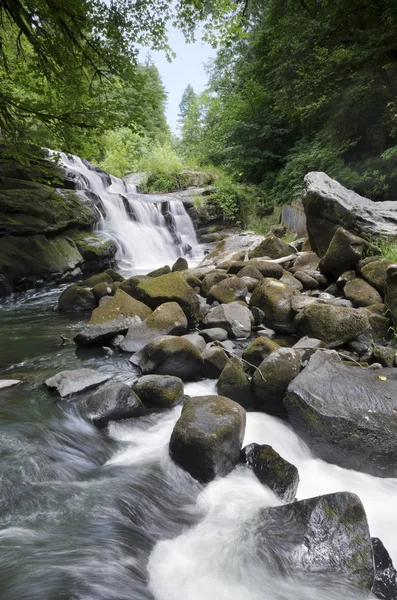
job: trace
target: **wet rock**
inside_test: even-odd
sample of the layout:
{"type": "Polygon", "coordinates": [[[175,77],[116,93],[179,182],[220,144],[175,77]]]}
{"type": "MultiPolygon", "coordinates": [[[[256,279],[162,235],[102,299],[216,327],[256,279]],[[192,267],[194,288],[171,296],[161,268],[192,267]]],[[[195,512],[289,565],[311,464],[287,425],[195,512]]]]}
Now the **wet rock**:
{"type": "Polygon", "coordinates": [[[92,311],[97,305],[97,301],[94,295],[90,289],[76,285],[74,285],[67,288],[60,296],[58,302],[58,309],[61,313],[80,312],[92,311]]]}
{"type": "Polygon", "coordinates": [[[184,388],[182,380],[178,377],[163,375],[145,375],[136,382],[133,387],[134,391],[139,397],[145,406],[149,408],[171,408],[181,402],[184,394],[184,388]]]}
{"type": "Polygon", "coordinates": [[[250,337],[251,331],[251,315],[248,307],[244,306],[237,302],[221,305],[211,308],[207,315],[203,318],[203,326],[206,328],[210,328],[219,327],[226,330],[230,336],[237,339],[250,337]]]}
{"type": "Polygon", "coordinates": [[[159,276],[167,274],[171,272],[171,269],[169,265],[165,265],[165,266],[159,268],[155,270],[148,273],[147,276],[153,278],[159,277],[159,276]]]}
{"type": "Polygon", "coordinates": [[[105,282],[101,282],[92,288],[92,292],[98,303],[102,297],[111,296],[112,290],[112,289],[109,284],[105,282]]]}
{"type": "Polygon", "coordinates": [[[237,357],[231,357],[220,374],[217,385],[217,390],[219,395],[224,396],[233,400],[245,408],[248,408],[252,406],[252,400],[251,387],[241,362],[237,357]]]}
{"type": "Polygon", "coordinates": [[[208,299],[211,303],[215,301],[219,302],[221,304],[231,303],[240,300],[244,300],[248,293],[247,285],[238,277],[230,277],[211,287],[211,288],[208,294],[208,299]]]}
{"type": "Polygon", "coordinates": [[[284,275],[284,270],[281,265],[268,261],[260,259],[255,258],[248,261],[247,266],[251,266],[258,270],[264,278],[272,278],[279,279],[284,275]]]}
{"type": "Polygon", "coordinates": [[[363,278],[383,296],[384,296],[385,292],[386,279],[386,275],[388,267],[394,263],[390,260],[376,260],[366,264],[361,267],[360,271],[363,278]]]}
{"type": "Polygon", "coordinates": [[[94,310],[88,325],[96,325],[112,321],[121,317],[123,318],[130,317],[138,317],[142,320],[148,317],[152,312],[150,308],[141,302],[133,298],[121,289],[118,289],[110,301],[94,310]]]}
{"type": "Polygon", "coordinates": [[[394,366],[395,362],[396,351],[395,348],[375,345],[373,347],[373,355],[374,359],[378,362],[384,367],[388,367],[390,368],[394,366]]]}
{"type": "Polygon", "coordinates": [[[228,278],[228,276],[225,272],[217,270],[207,274],[202,281],[201,286],[201,294],[206,298],[211,288],[215,285],[228,278]]]}
{"type": "Polygon", "coordinates": [[[291,307],[291,299],[299,293],[295,288],[276,279],[265,279],[263,283],[255,289],[251,297],[250,306],[259,308],[265,313],[264,324],[278,332],[292,333],[295,331],[294,322],[294,314],[291,307]]]}
{"type": "Polygon", "coordinates": [[[281,283],[284,283],[294,288],[299,292],[303,290],[303,284],[296,278],[290,273],[286,271],[284,271],[283,275],[280,280],[281,283]]]}
{"type": "Polygon", "coordinates": [[[189,325],[193,325],[198,322],[201,316],[200,311],[200,305],[196,294],[187,283],[181,273],[176,272],[167,274],[139,283],[136,290],[140,300],[149,306],[154,309],[167,302],[174,302],[178,303],[186,315],[189,325]]]}
{"type": "Polygon", "coordinates": [[[96,426],[100,428],[106,427],[110,421],[114,421],[141,416],[145,412],[144,407],[138,396],[133,392],[129,386],[121,382],[108,382],[97,391],[89,397],[85,404],[84,411],[86,415],[92,422],[96,426]]]}
{"type": "Polygon", "coordinates": [[[204,483],[209,482],[217,476],[225,476],[231,471],[239,461],[240,452],[245,431],[246,418],[244,409],[238,404],[227,398],[220,396],[202,396],[188,399],[184,404],[181,416],[177,422],[172,433],[169,448],[171,457],[181,467],[187,471],[196,479],[204,483]]]}
{"type": "Polygon", "coordinates": [[[180,337],[172,336],[163,336],[153,340],[146,345],[138,352],[131,357],[130,362],[140,368],[144,374],[152,373],[164,375],[172,375],[187,380],[193,379],[201,373],[203,366],[203,362],[201,354],[193,344],[187,340],[180,337]]]}
{"type": "Polygon", "coordinates": [[[98,273],[93,275],[87,279],[86,279],[79,284],[82,287],[86,287],[91,289],[95,287],[97,284],[105,282],[109,285],[110,285],[114,282],[113,281],[110,275],[106,272],[101,272],[103,273],[98,273]]]}
{"type": "Polygon", "coordinates": [[[197,348],[199,352],[203,352],[206,348],[206,343],[202,336],[197,332],[187,334],[183,335],[183,339],[187,339],[189,341],[197,348]]]}
{"type": "Polygon", "coordinates": [[[186,259],[182,257],[179,257],[175,262],[172,267],[172,272],[183,271],[188,269],[189,267],[188,263],[186,259]]]}
{"type": "Polygon", "coordinates": [[[50,391],[56,391],[62,398],[94,388],[107,381],[111,378],[111,375],[102,373],[98,371],[82,368],[84,369],[62,371],[53,376],[45,381],[45,384],[50,391]]]}
{"type": "Polygon", "coordinates": [[[301,271],[295,271],[294,275],[296,279],[302,283],[304,289],[309,290],[314,290],[319,288],[319,284],[317,280],[310,276],[307,272],[301,271]]]}
{"type": "Polygon", "coordinates": [[[265,547],[261,555],[266,566],[273,574],[293,573],[295,578],[302,578],[305,582],[318,580],[323,585],[335,585],[337,590],[341,590],[341,582],[347,581],[354,586],[370,592],[373,583],[374,573],[372,545],[365,511],[360,499],[354,494],[347,492],[339,492],[300,501],[285,505],[261,510],[259,515],[256,536],[259,544],[262,539],[265,547]]]}
{"type": "Polygon", "coordinates": [[[308,306],[301,311],[295,318],[295,324],[296,330],[300,336],[306,336],[317,338],[324,341],[331,347],[336,347],[354,339],[369,328],[369,323],[367,315],[357,310],[326,304],[321,304],[317,303],[308,306]]]}
{"type": "Polygon", "coordinates": [[[344,272],[355,268],[358,263],[361,259],[368,244],[365,240],[344,229],[343,227],[339,227],[335,232],[324,256],[320,262],[320,268],[323,273],[332,273],[335,277],[339,277],[344,272]]]}
{"type": "Polygon", "coordinates": [[[204,361],[203,373],[204,377],[214,379],[218,378],[229,361],[229,357],[228,356],[223,348],[214,345],[206,348],[203,353],[202,357],[204,361]]]}
{"type": "Polygon", "coordinates": [[[292,274],[296,271],[305,271],[309,269],[317,269],[319,265],[320,259],[314,252],[305,252],[297,257],[291,270],[292,274]]]}
{"type": "Polygon", "coordinates": [[[291,254],[292,252],[291,248],[287,244],[277,237],[272,235],[267,237],[253,250],[249,251],[249,258],[264,257],[268,257],[274,259],[282,258],[291,254]]]}
{"type": "Polygon", "coordinates": [[[246,276],[242,276],[241,280],[245,285],[248,291],[249,292],[253,292],[253,291],[259,283],[258,279],[251,278],[246,276]]]}
{"type": "Polygon", "coordinates": [[[381,235],[390,235],[395,236],[397,232],[396,219],[396,207],[394,202],[375,202],[360,196],[354,192],[345,188],[322,172],[311,172],[305,176],[305,191],[303,197],[303,201],[307,222],[307,229],[312,249],[320,256],[324,255],[337,228],[341,226],[359,236],[369,238],[381,235]]]}
{"type": "Polygon", "coordinates": [[[132,297],[138,299],[139,297],[137,290],[139,284],[150,280],[149,276],[143,275],[138,275],[130,277],[121,283],[120,288],[132,297]]]}
{"type": "Polygon", "coordinates": [[[227,331],[225,329],[218,327],[213,327],[215,328],[210,328],[200,331],[200,334],[204,340],[208,343],[208,342],[219,341],[223,341],[227,339],[228,335],[227,331]]]}
{"type": "Polygon", "coordinates": [[[238,277],[243,278],[247,277],[258,281],[262,281],[264,277],[263,276],[261,272],[253,265],[247,265],[249,266],[245,266],[237,272],[238,277]]]}
{"type": "Polygon", "coordinates": [[[312,354],[318,350],[327,348],[327,344],[321,340],[315,338],[311,338],[307,336],[303,336],[298,342],[294,344],[293,349],[298,350],[301,354],[303,360],[308,360],[312,354]]]}
{"type": "Polygon", "coordinates": [[[311,357],[307,366],[290,384],[284,402],[292,426],[319,458],[349,469],[354,469],[382,477],[395,477],[397,473],[397,432],[396,393],[397,369],[382,369],[380,376],[378,371],[343,364],[336,352],[318,351],[311,357]]]}
{"type": "Polygon", "coordinates": [[[106,342],[110,342],[117,336],[126,334],[128,330],[141,322],[139,317],[120,317],[114,320],[94,325],[88,325],[73,338],[77,346],[87,347],[90,346],[101,345],[106,342]]]}
{"type": "Polygon", "coordinates": [[[251,342],[244,351],[242,357],[248,364],[250,366],[258,367],[263,361],[268,356],[273,352],[279,349],[279,344],[264,336],[260,336],[251,342]]]}
{"type": "Polygon", "coordinates": [[[255,306],[254,305],[251,309],[251,310],[254,320],[255,325],[259,325],[263,324],[264,319],[265,315],[264,311],[259,308],[255,306]]]}
{"type": "Polygon", "coordinates": [[[20,381],[22,380],[14,379],[0,379],[0,390],[7,389],[15,386],[22,382],[20,381]]]}
{"type": "Polygon", "coordinates": [[[372,538],[372,542],[374,558],[375,576],[372,592],[376,597],[385,600],[395,600],[397,597],[397,572],[393,565],[392,559],[383,544],[379,538],[372,538]]]}
{"type": "Polygon", "coordinates": [[[299,475],[298,470],[295,466],[284,459],[269,445],[261,445],[253,443],[242,449],[240,456],[241,462],[251,468],[261,483],[268,487],[285,502],[293,502],[296,496],[299,483],[299,475]]]}
{"type": "Polygon", "coordinates": [[[289,384],[299,374],[301,361],[301,356],[299,351],[287,348],[281,348],[274,351],[263,361],[255,372],[252,379],[252,390],[259,409],[270,414],[274,414],[280,416],[285,416],[285,410],[283,405],[283,401],[289,384]]]}
{"type": "Polygon", "coordinates": [[[109,276],[110,276],[114,283],[115,282],[120,282],[120,283],[125,281],[125,278],[118,272],[115,269],[111,268],[110,268],[105,271],[109,276]]]}
{"type": "Polygon", "coordinates": [[[376,289],[362,279],[356,277],[347,282],[344,288],[344,293],[347,299],[351,301],[354,307],[363,307],[375,304],[382,303],[382,298],[376,289]]]}

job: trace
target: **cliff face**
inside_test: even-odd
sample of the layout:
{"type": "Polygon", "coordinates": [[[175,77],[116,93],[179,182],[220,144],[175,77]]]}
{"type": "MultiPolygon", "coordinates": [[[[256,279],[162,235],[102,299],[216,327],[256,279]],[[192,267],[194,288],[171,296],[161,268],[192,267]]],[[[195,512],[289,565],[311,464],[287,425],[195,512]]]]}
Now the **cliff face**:
{"type": "Polygon", "coordinates": [[[20,165],[3,163],[0,167],[0,296],[38,286],[44,283],[74,276],[110,266],[116,251],[116,245],[111,241],[104,240],[92,233],[94,227],[100,216],[100,202],[93,196],[89,196],[73,188],[73,182],[60,167],[55,167],[53,177],[46,178],[46,183],[39,183],[32,181],[32,171],[20,165]]]}

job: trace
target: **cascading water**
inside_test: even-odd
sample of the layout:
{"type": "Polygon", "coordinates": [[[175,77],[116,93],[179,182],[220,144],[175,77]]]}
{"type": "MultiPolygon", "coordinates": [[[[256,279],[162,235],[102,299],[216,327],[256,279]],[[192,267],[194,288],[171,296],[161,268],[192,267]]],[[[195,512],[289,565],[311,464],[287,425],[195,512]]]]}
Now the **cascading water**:
{"type": "Polygon", "coordinates": [[[193,224],[181,200],[155,195],[138,194],[135,186],[113,176],[94,170],[76,156],[59,153],[60,163],[64,165],[80,190],[94,193],[100,200],[102,209],[97,228],[100,234],[115,241],[118,248],[116,258],[120,270],[127,275],[138,272],[144,272],[174,261],[185,253],[193,263],[200,257],[197,251],[198,244],[193,224]]]}

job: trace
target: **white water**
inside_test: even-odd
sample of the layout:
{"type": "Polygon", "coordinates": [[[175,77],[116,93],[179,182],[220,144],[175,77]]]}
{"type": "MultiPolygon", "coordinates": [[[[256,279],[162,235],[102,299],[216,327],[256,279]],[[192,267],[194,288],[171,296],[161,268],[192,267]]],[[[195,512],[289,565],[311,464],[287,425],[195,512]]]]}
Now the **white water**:
{"type": "Polygon", "coordinates": [[[191,264],[197,262],[199,258],[198,243],[192,222],[181,200],[173,199],[169,200],[161,196],[137,194],[136,186],[112,176],[110,186],[104,173],[93,171],[77,156],[59,153],[60,161],[73,177],[80,190],[92,192],[100,199],[103,209],[98,225],[98,232],[105,237],[114,240],[118,248],[116,258],[120,270],[127,275],[138,272],[146,272],[164,265],[173,263],[178,257],[186,254],[191,264]],[[174,234],[170,229],[162,212],[165,201],[170,220],[174,234]]]}

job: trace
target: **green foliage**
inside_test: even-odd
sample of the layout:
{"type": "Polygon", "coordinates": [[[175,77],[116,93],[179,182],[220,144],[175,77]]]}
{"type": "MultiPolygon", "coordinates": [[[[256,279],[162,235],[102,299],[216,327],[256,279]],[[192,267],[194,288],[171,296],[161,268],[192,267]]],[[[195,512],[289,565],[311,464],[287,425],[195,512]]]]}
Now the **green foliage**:
{"type": "Polygon", "coordinates": [[[145,192],[169,192],[184,188],[181,172],[183,165],[182,160],[172,146],[170,142],[163,144],[157,143],[150,148],[147,154],[143,155],[138,162],[136,170],[148,173],[147,181],[143,188],[145,192]]]}
{"type": "Polygon", "coordinates": [[[210,197],[222,210],[226,220],[237,225],[245,225],[249,222],[251,215],[256,213],[257,206],[261,199],[258,188],[251,186],[245,185],[235,181],[231,176],[223,175],[213,183],[210,197]]]}
{"type": "Polygon", "coordinates": [[[381,258],[385,260],[392,260],[393,262],[397,262],[397,239],[391,239],[389,237],[380,236],[371,240],[371,244],[366,252],[366,256],[380,255],[381,258]]]}

